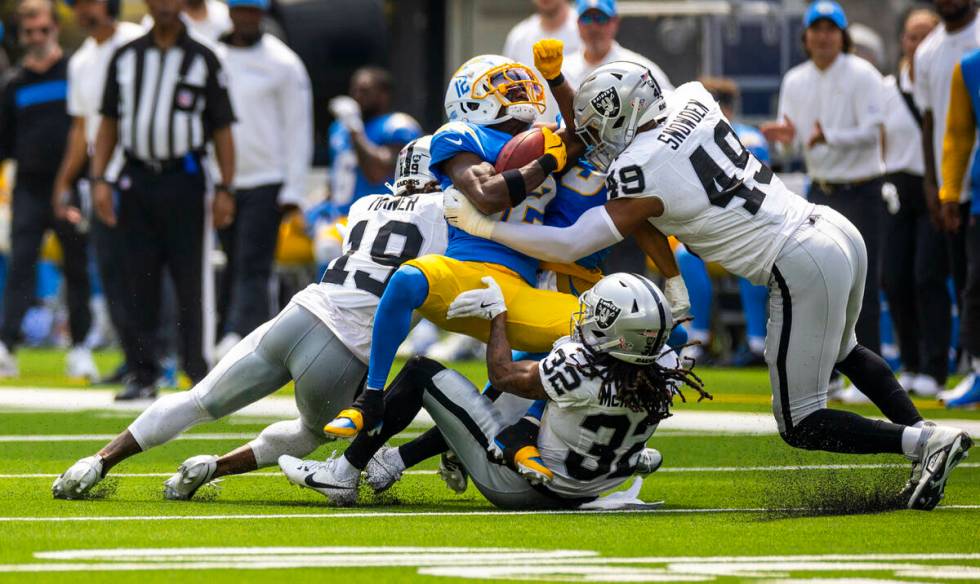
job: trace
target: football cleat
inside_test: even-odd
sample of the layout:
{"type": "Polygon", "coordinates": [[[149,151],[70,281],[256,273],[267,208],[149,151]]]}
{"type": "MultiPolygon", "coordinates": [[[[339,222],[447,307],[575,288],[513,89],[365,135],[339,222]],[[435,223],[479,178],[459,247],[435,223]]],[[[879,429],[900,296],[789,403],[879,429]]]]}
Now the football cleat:
{"type": "Polygon", "coordinates": [[[546,484],[554,478],[553,473],[544,463],[536,446],[529,445],[519,449],[515,455],[513,463],[518,473],[532,484],[546,484]]]}
{"type": "Polygon", "coordinates": [[[402,477],[403,466],[393,459],[400,456],[395,448],[385,446],[375,453],[365,467],[365,479],[367,483],[377,494],[387,490],[402,477]]]}
{"type": "Polygon", "coordinates": [[[96,454],[79,460],[57,478],[52,485],[52,495],[58,499],[77,499],[82,497],[103,479],[103,459],[96,454]]]}
{"type": "Polygon", "coordinates": [[[908,509],[931,510],[935,508],[943,497],[945,485],[951,472],[960,461],[967,456],[967,451],[972,447],[973,442],[969,435],[959,429],[942,426],[934,426],[925,441],[919,462],[921,466],[921,474],[908,502],[908,509]]]}
{"type": "Polygon", "coordinates": [[[374,435],[380,432],[383,423],[384,411],[384,396],[381,390],[363,390],[350,408],[342,410],[332,421],[325,425],[323,431],[330,438],[351,439],[367,427],[369,435],[374,435]]]}
{"type": "Polygon", "coordinates": [[[298,486],[311,489],[323,495],[333,504],[339,506],[350,506],[357,503],[359,474],[349,478],[343,478],[338,476],[335,469],[338,458],[331,458],[324,462],[302,460],[288,455],[281,455],[278,460],[279,466],[289,481],[298,486]]]}
{"type": "Polygon", "coordinates": [[[217,456],[211,455],[198,455],[185,460],[179,467],[176,473],[164,482],[164,497],[169,500],[188,500],[192,498],[198,489],[211,481],[217,468],[217,456]]]}
{"type": "Polygon", "coordinates": [[[85,379],[91,382],[98,380],[100,375],[93,359],[92,353],[87,347],[81,346],[75,346],[66,354],[66,374],[68,377],[85,379]]]}
{"type": "Polygon", "coordinates": [[[19,368],[16,356],[12,354],[4,343],[0,342],[0,378],[15,378],[19,376],[19,368]]]}
{"type": "Polygon", "coordinates": [[[448,488],[458,494],[462,494],[466,491],[468,484],[468,474],[459,459],[453,451],[447,451],[441,455],[438,471],[438,474],[448,488]]]}
{"type": "MultiPolygon", "coordinates": [[[[913,458],[910,474],[909,478],[901,492],[901,496],[906,499],[909,499],[916,488],[921,478],[923,466],[919,458],[913,458]]],[[[922,431],[917,446],[918,451],[923,450],[927,441],[934,431],[936,424],[930,421],[925,421],[921,428],[922,431]]]]}
{"type": "Polygon", "coordinates": [[[663,462],[663,458],[661,454],[658,450],[650,448],[645,448],[640,451],[635,469],[633,474],[644,476],[651,474],[659,469],[663,462]]]}
{"type": "Polygon", "coordinates": [[[974,381],[965,392],[948,400],[945,405],[949,408],[963,408],[974,407],[980,404],[980,377],[974,377],[974,381]]]}

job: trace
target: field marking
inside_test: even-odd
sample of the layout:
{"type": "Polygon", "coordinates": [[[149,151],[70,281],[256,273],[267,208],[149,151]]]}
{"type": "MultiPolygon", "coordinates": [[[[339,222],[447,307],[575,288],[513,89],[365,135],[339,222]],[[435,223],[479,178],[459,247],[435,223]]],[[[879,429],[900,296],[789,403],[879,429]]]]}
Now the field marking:
{"type": "MultiPolygon", "coordinates": [[[[0,443],[24,443],[47,442],[88,442],[93,441],[106,442],[116,438],[118,434],[72,434],[52,435],[37,434],[33,435],[0,435],[0,443]]],[[[206,441],[229,440],[250,440],[255,438],[259,432],[240,433],[189,433],[178,436],[173,440],[193,440],[206,441]]],[[[397,435],[396,438],[411,439],[419,436],[422,432],[404,432],[397,435]]]]}

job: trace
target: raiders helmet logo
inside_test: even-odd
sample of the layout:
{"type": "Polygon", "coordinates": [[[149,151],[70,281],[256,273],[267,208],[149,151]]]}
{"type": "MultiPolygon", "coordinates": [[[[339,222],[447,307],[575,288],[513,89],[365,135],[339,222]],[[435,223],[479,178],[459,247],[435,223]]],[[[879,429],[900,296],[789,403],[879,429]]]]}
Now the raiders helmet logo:
{"type": "Polygon", "coordinates": [[[590,102],[593,108],[604,117],[609,118],[614,118],[619,115],[621,107],[620,97],[614,87],[608,87],[597,94],[590,102]]]}
{"type": "Polygon", "coordinates": [[[595,317],[597,325],[603,329],[607,329],[616,321],[622,310],[611,301],[603,298],[598,301],[595,308],[595,317]]]}

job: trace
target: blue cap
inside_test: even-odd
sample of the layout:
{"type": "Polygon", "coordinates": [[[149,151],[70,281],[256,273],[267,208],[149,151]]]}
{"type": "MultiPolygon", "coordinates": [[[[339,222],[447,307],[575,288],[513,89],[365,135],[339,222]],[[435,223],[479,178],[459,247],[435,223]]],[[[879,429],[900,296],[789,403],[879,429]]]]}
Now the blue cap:
{"type": "Polygon", "coordinates": [[[617,14],[616,0],[577,0],[576,5],[577,13],[580,16],[590,9],[598,10],[611,17],[615,17],[617,14]]]}
{"type": "Polygon", "coordinates": [[[803,23],[804,28],[808,28],[819,20],[824,19],[829,20],[836,26],[842,30],[846,29],[848,25],[847,19],[844,11],[838,2],[831,0],[821,0],[811,3],[805,14],[803,23]]]}
{"type": "Polygon", "coordinates": [[[270,4],[270,0],[227,0],[227,4],[229,8],[242,7],[258,8],[265,11],[269,9],[270,4]]]}

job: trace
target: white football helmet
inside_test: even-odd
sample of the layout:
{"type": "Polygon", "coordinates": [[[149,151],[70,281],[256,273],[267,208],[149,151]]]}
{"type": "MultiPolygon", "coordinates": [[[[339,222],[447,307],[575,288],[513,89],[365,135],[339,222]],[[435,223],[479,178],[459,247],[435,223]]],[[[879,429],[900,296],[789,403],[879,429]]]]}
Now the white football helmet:
{"type": "Polygon", "coordinates": [[[499,55],[482,55],[473,58],[462,65],[451,78],[446,94],[444,104],[449,121],[463,121],[479,125],[491,125],[512,119],[516,119],[531,124],[546,110],[545,91],[533,70],[525,65],[499,55]],[[503,108],[506,115],[499,115],[503,108]]]}
{"type": "Polygon", "coordinates": [[[589,290],[579,296],[580,309],[575,318],[573,336],[596,351],[606,353],[619,360],[635,364],[646,365],[654,363],[666,343],[674,325],[670,306],[662,291],[650,280],[638,275],[626,273],[616,273],[604,277],[589,290]]]}
{"type": "Polygon", "coordinates": [[[616,158],[632,142],[638,128],[653,120],[666,116],[666,104],[661,89],[648,68],[636,63],[627,61],[615,61],[599,67],[585,79],[578,89],[573,102],[573,107],[577,135],[586,145],[586,159],[604,173],[616,158]]]}
{"type": "Polygon", "coordinates": [[[410,142],[400,151],[396,166],[395,182],[391,189],[395,196],[420,193],[427,184],[437,180],[430,170],[431,156],[430,152],[431,134],[416,139],[410,142]]]}

